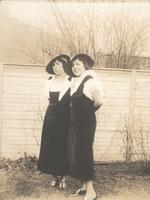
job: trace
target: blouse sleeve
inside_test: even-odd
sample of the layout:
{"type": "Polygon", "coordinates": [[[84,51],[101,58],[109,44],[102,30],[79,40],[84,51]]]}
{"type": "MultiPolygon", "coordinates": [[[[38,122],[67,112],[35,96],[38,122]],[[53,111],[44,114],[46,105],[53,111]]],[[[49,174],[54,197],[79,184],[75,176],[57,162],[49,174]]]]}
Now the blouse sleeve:
{"type": "Polygon", "coordinates": [[[89,80],[85,83],[84,87],[83,92],[86,96],[92,100],[93,100],[93,95],[92,97],[93,92],[95,92],[100,93],[98,94],[102,97],[101,98],[103,102],[104,93],[103,92],[103,88],[102,84],[100,80],[96,78],[93,78],[89,80]]]}

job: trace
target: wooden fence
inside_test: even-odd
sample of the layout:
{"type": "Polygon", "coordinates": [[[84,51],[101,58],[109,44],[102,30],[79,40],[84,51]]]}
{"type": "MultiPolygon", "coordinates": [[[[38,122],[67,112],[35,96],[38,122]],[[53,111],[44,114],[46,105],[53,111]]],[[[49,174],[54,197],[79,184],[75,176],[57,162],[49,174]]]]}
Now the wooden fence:
{"type": "MultiPolygon", "coordinates": [[[[103,84],[104,92],[104,102],[100,110],[96,113],[97,117],[97,127],[94,145],[94,152],[95,160],[102,162],[122,161],[127,160],[127,161],[143,159],[150,154],[150,72],[148,71],[125,70],[109,69],[97,69],[97,74],[103,84]]],[[[17,158],[21,156],[25,153],[38,156],[41,133],[42,121],[40,116],[39,107],[40,97],[43,85],[45,81],[48,77],[43,66],[31,65],[27,65],[1,64],[0,67],[0,155],[6,157],[17,158]]]]}

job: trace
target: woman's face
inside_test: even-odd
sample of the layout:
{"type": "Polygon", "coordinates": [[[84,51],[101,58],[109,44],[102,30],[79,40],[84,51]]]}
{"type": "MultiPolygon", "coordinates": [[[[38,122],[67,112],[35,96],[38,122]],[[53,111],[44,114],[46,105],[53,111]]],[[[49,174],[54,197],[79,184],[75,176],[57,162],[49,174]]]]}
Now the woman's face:
{"type": "Polygon", "coordinates": [[[85,67],[83,62],[78,59],[73,61],[72,70],[73,74],[78,77],[81,76],[84,71],[86,71],[85,67]]]}
{"type": "Polygon", "coordinates": [[[52,68],[55,74],[57,75],[61,75],[65,73],[62,62],[61,62],[57,60],[56,60],[53,65],[52,68]]]}

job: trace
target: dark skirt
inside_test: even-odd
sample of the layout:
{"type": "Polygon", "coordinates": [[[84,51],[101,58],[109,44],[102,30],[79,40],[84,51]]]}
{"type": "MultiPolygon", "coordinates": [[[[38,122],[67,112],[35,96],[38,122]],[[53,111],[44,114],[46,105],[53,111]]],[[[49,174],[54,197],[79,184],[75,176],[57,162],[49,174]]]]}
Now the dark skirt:
{"type": "Polygon", "coordinates": [[[94,105],[93,101],[92,101],[83,94],[83,82],[77,91],[71,98],[71,118],[70,122],[69,139],[69,172],[70,176],[71,176],[82,181],[85,181],[92,180],[94,175],[94,168],[93,149],[93,145],[94,137],[96,126],[96,118],[94,110],[94,105]]]}
{"type": "Polygon", "coordinates": [[[88,126],[90,125],[87,122],[85,125],[86,129],[82,128],[80,130],[72,124],[70,129],[69,138],[69,172],[72,177],[78,179],[82,181],[85,181],[92,180],[94,176],[94,167],[93,148],[93,141],[95,132],[96,122],[94,119],[90,122],[92,122],[92,128],[88,126]],[[80,134],[75,134],[78,132],[80,134]]]}
{"type": "Polygon", "coordinates": [[[69,104],[63,105],[62,102],[58,102],[58,103],[51,105],[48,106],[45,116],[43,124],[40,153],[39,158],[38,165],[38,169],[45,173],[58,176],[62,176],[67,174],[68,169],[66,155],[67,148],[66,150],[67,144],[68,135],[69,121],[69,104]]]}

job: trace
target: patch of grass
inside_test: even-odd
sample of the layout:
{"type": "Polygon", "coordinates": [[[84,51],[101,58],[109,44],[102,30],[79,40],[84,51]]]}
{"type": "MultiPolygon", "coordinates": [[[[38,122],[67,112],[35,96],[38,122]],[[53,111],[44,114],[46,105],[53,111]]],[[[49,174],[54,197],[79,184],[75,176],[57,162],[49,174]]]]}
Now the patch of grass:
{"type": "Polygon", "coordinates": [[[37,157],[33,156],[30,156],[25,153],[23,157],[18,158],[20,159],[14,160],[3,158],[0,159],[0,169],[3,169],[7,171],[7,172],[11,172],[15,170],[21,171],[25,173],[31,172],[34,173],[36,172],[37,161],[37,157]]]}
{"type": "MultiPolygon", "coordinates": [[[[79,186],[79,182],[67,176],[67,187],[65,191],[63,191],[57,188],[51,188],[50,185],[51,180],[51,176],[37,171],[37,158],[35,157],[29,156],[25,154],[24,157],[20,158],[17,160],[13,161],[9,159],[4,159],[4,158],[0,160],[0,172],[4,171],[3,175],[8,180],[4,183],[6,184],[6,189],[0,192],[0,200],[12,200],[16,198],[28,197],[39,198],[43,195],[48,196],[51,194],[59,192],[59,193],[63,192],[66,197],[74,191],[76,191],[79,186]]],[[[95,171],[94,186],[96,190],[98,196],[102,196],[108,194],[117,194],[121,189],[126,188],[129,190],[136,186],[142,185],[143,188],[146,183],[149,189],[150,183],[150,175],[143,175],[141,172],[141,165],[137,163],[132,163],[128,165],[124,163],[111,163],[107,164],[95,164],[95,171]]]]}

